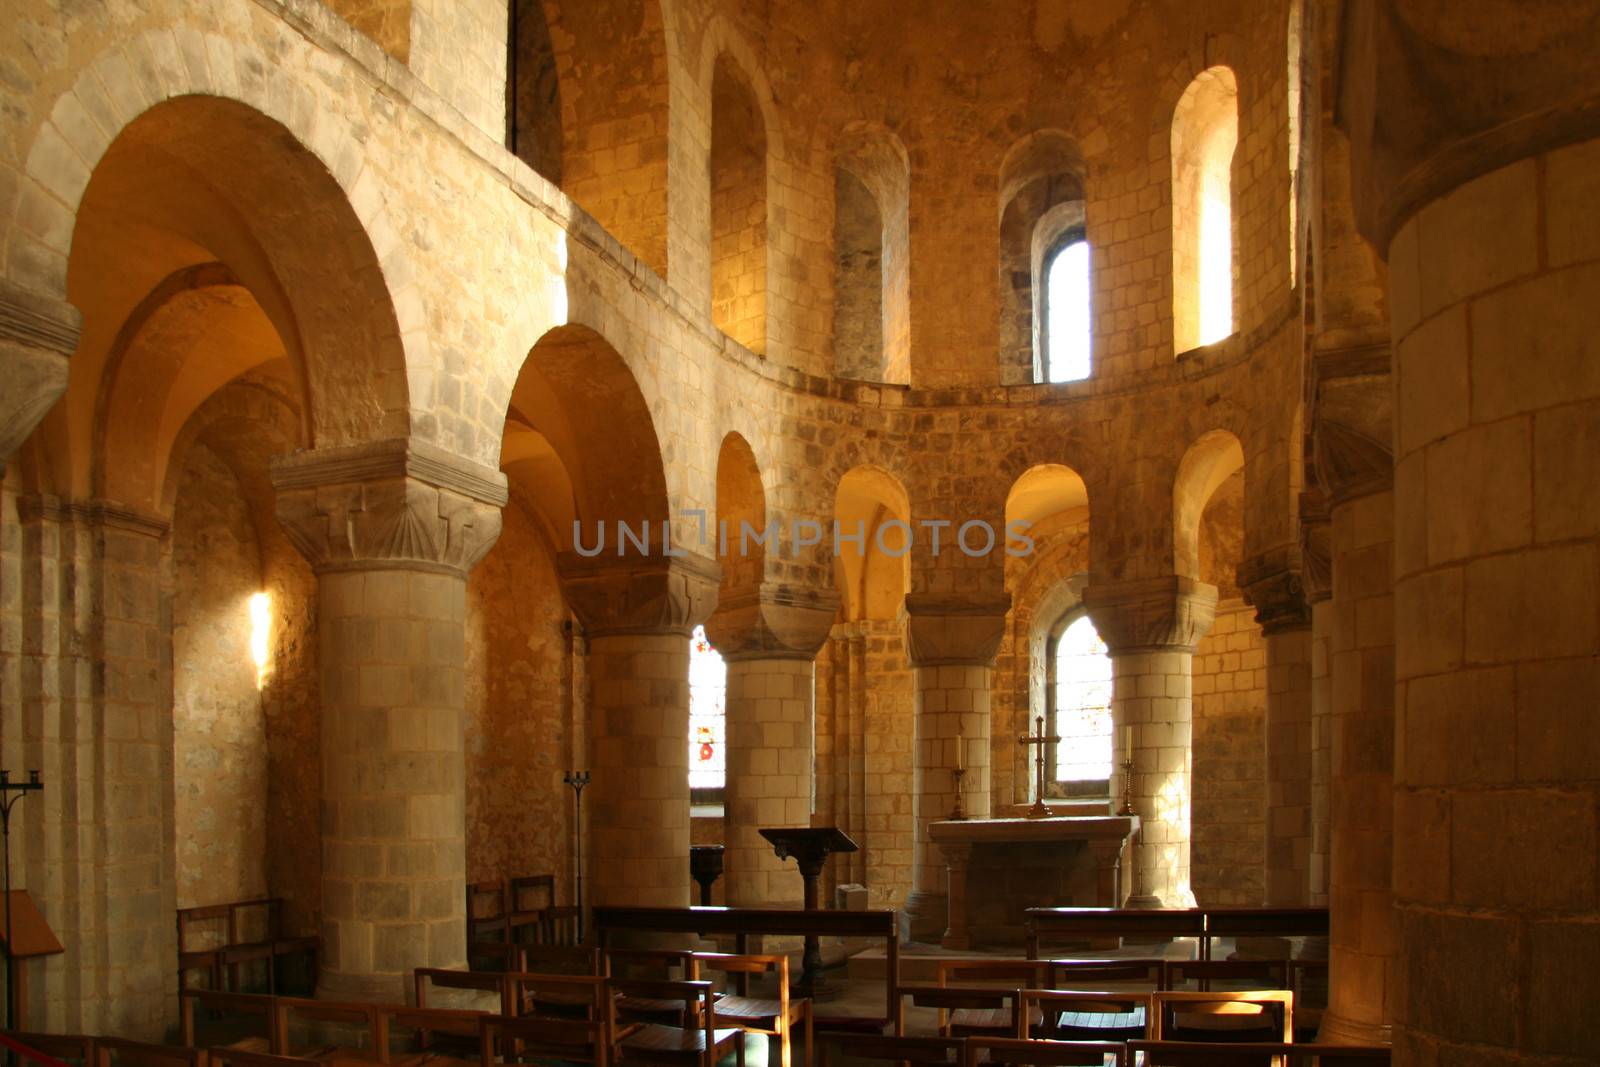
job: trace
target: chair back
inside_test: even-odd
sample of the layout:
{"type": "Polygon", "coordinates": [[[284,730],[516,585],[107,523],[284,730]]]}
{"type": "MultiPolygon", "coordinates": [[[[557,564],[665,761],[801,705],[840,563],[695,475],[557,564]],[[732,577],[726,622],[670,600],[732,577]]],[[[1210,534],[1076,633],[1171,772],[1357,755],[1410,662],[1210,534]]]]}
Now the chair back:
{"type": "Polygon", "coordinates": [[[1123,1041],[1148,1037],[1153,993],[1129,991],[1024,990],[1019,993],[1017,1038],[1027,1038],[1030,1022],[1036,1011],[1042,1019],[1040,1037],[1046,1040],[1082,1040],[1123,1041]]]}
{"type": "Polygon", "coordinates": [[[233,993],[201,989],[184,989],[179,991],[180,1005],[180,1030],[182,1043],[188,1047],[196,1047],[196,1011],[201,1008],[208,1012],[231,1016],[256,1018],[260,1020],[259,1036],[271,1043],[273,1036],[272,1018],[274,998],[266,995],[233,993]]]}
{"type": "Polygon", "coordinates": [[[508,915],[508,897],[506,885],[503,879],[491,879],[466,885],[466,925],[468,942],[497,940],[504,941],[509,939],[508,915]]]}
{"type": "Polygon", "coordinates": [[[512,973],[504,976],[507,996],[514,1010],[503,1014],[599,1020],[614,1017],[614,1005],[604,1000],[605,978],[591,975],[569,975],[534,973],[512,973]]]}
{"type": "Polygon", "coordinates": [[[891,1036],[844,1032],[819,1032],[816,1036],[819,1050],[817,1060],[819,1067],[826,1067],[831,1052],[851,1058],[909,1064],[945,1065],[961,1065],[965,1039],[956,1038],[891,1036]]]}
{"type": "Polygon", "coordinates": [[[603,953],[603,972],[605,976],[631,980],[693,980],[697,973],[693,958],[695,953],[689,950],[657,949],[624,949],[606,948],[603,953]]]}
{"type": "Polygon", "coordinates": [[[574,906],[553,906],[541,910],[539,925],[539,936],[543,944],[561,946],[575,946],[579,945],[578,932],[581,909],[574,906]]]}
{"type": "Polygon", "coordinates": [[[468,969],[475,971],[500,972],[515,972],[528,970],[524,947],[510,942],[494,941],[476,941],[469,943],[467,951],[468,969]]]}
{"type": "Polygon", "coordinates": [[[1260,1032],[1267,1027],[1250,1025],[1249,1017],[1266,1017],[1278,1041],[1291,1044],[1293,1029],[1293,993],[1287,990],[1259,990],[1255,991],[1214,991],[1208,992],[1164,991],[1153,995],[1152,1037],[1157,1040],[1178,1041],[1238,1041],[1240,1035],[1260,1032]],[[1180,1020],[1179,1016],[1208,1017],[1215,1020],[1216,1025],[1200,1027],[1180,1020]],[[1224,1022],[1238,1022],[1244,1025],[1224,1026],[1224,1022]],[[1190,1034],[1205,1034],[1197,1039],[1190,1034]]]}
{"type": "Polygon", "coordinates": [[[1232,959],[1228,960],[1164,960],[1163,989],[1177,991],[1192,987],[1201,991],[1211,991],[1214,983],[1222,983],[1221,988],[1247,989],[1289,989],[1289,962],[1281,959],[1232,959]]]}
{"type": "Polygon", "coordinates": [[[972,1037],[965,1040],[964,1067],[977,1067],[981,1064],[1027,1067],[1104,1067],[1109,1064],[1121,1067],[1127,1064],[1125,1043],[1118,1042],[1060,1041],[972,1037]]]}
{"type": "Polygon", "coordinates": [[[410,1032],[411,1036],[410,1044],[418,1050],[426,1050],[434,1046],[437,1036],[455,1040],[451,1044],[467,1044],[477,1051],[480,1034],[480,1020],[494,1013],[468,1009],[415,1007],[398,1004],[378,1004],[378,1011],[384,1018],[382,1032],[392,1042],[398,1034],[410,1032]]]}
{"type": "Polygon", "coordinates": [[[551,1061],[589,1063],[604,1067],[611,1062],[613,1050],[613,1024],[608,1014],[596,1019],[532,1015],[515,1017],[486,1015],[480,1022],[480,1067],[520,1062],[524,1057],[541,1062],[551,1061]]]}
{"type": "Polygon", "coordinates": [[[506,975],[513,972],[493,971],[470,971],[442,968],[416,968],[413,973],[414,1001],[418,1007],[427,1007],[429,989],[467,990],[490,993],[500,998],[500,1014],[515,1014],[506,986],[506,975]]]}
{"type": "Polygon", "coordinates": [[[239,1049],[228,1046],[215,1046],[206,1050],[210,1067],[304,1067],[308,1064],[315,1064],[319,1061],[301,1057],[285,1056],[239,1049]]]}
{"type": "Polygon", "coordinates": [[[905,1003],[908,999],[913,1006],[935,1008],[938,1012],[938,1021],[942,1036],[946,1026],[949,1012],[960,1009],[982,1010],[1008,1006],[1010,1015],[1006,1033],[1016,1033],[1020,1024],[1018,1008],[1019,988],[903,984],[898,987],[899,1001],[897,1005],[895,1033],[903,1036],[905,1032],[905,1003]]]}
{"type": "Polygon", "coordinates": [[[1019,959],[947,959],[939,961],[937,968],[937,984],[942,985],[971,985],[988,982],[1009,984],[1011,988],[1042,988],[1047,982],[1049,966],[1046,961],[1019,959]]]}
{"type": "Polygon", "coordinates": [[[697,977],[706,970],[721,973],[730,977],[739,996],[748,996],[750,977],[769,973],[777,975],[778,999],[786,1010],[789,999],[789,962],[787,956],[768,954],[748,954],[713,952],[692,952],[690,956],[693,968],[693,977],[697,977]]]}
{"type": "Polygon", "coordinates": [[[387,1020],[379,1004],[362,1002],[339,1002],[297,997],[275,997],[273,1001],[273,1050],[280,1055],[294,1055],[291,1034],[295,1023],[322,1023],[354,1028],[355,1032],[350,1035],[356,1043],[353,1047],[360,1050],[357,1056],[386,1064],[389,1059],[387,1020]]]}
{"type": "Polygon", "coordinates": [[[163,1045],[101,1036],[94,1041],[97,1067],[208,1067],[208,1054],[204,1049],[163,1045]]]}
{"type": "Polygon", "coordinates": [[[1156,958],[1138,958],[1134,959],[1062,959],[1048,961],[1048,987],[1059,989],[1100,989],[1111,983],[1136,983],[1147,987],[1152,991],[1164,988],[1163,960],[1156,958]]]}

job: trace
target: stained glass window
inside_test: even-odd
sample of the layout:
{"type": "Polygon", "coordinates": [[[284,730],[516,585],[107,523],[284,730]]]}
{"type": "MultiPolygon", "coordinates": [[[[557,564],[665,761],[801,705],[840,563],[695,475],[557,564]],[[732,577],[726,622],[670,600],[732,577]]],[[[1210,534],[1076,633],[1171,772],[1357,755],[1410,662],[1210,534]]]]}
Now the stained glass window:
{"type": "Polygon", "coordinates": [[[1112,770],[1112,665],[1107,649],[1088,616],[1082,616],[1067,627],[1058,640],[1056,651],[1056,732],[1061,738],[1055,758],[1055,776],[1058,781],[1108,781],[1112,770]]]}
{"type": "Polygon", "coordinates": [[[690,639],[689,664],[690,711],[689,732],[689,784],[691,789],[721,789],[725,781],[726,734],[726,669],[723,659],[711,644],[702,627],[696,627],[690,639]]]}

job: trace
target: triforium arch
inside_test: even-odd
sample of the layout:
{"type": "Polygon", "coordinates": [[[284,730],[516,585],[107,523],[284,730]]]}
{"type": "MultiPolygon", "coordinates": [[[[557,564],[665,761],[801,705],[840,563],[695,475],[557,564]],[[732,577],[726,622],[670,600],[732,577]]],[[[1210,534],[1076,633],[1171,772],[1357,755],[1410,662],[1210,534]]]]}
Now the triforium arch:
{"type": "MultiPolygon", "coordinates": [[[[1179,463],[1173,485],[1172,508],[1173,532],[1173,573],[1183,577],[1213,582],[1215,575],[1207,565],[1216,547],[1202,543],[1201,530],[1203,516],[1216,494],[1238,474],[1242,483],[1246,457],[1239,439],[1228,430],[1213,430],[1204,434],[1191,445],[1179,463]]],[[[1239,499],[1234,507],[1242,507],[1243,484],[1234,488],[1239,499]]]]}
{"type": "Polygon", "coordinates": [[[1234,331],[1236,318],[1237,232],[1232,168],[1239,137],[1239,88],[1233,69],[1216,64],[1195,75],[1175,105],[1171,119],[1172,305],[1175,354],[1222,340],[1234,331]]]}
{"type": "Polygon", "coordinates": [[[1049,257],[1068,240],[1087,239],[1086,192],[1087,165],[1078,144],[1062,130],[1039,130],[1019,140],[1006,152],[998,175],[1000,323],[1000,383],[1023,384],[1050,380],[1046,357],[1044,272],[1049,257]]]}
{"type": "Polygon", "coordinates": [[[834,299],[834,365],[836,377],[904,384],[910,381],[910,285],[909,158],[896,134],[881,125],[857,121],[842,130],[835,148],[834,299]]]}
{"type": "Polygon", "coordinates": [[[843,541],[834,559],[834,571],[841,600],[842,617],[846,621],[897,618],[906,593],[910,590],[911,551],[914,540],[910,499],[901,481],[886,469],[875,465],[860,465],[844,473],[835,489],[833,518],[842,534],[853,539],[859,531],[861,540],[843,541]]]}

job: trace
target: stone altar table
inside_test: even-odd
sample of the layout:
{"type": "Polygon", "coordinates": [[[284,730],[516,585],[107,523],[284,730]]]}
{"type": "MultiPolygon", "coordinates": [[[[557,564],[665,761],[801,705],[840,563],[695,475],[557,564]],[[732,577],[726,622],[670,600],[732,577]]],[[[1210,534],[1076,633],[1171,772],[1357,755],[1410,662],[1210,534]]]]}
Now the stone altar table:
{"type": "Polygon", "coordinates": [[[948,921],[941,943],[948,949],[1020,945],[1025,940],[1024,911],[1031,906],[1120,906],[1126,894],[1121,873],[1125,847],[1139,828],[1138,815],[1100,815],[943,821],[930,824],[929,833],[944,855],[948,873],[948,921]]]}

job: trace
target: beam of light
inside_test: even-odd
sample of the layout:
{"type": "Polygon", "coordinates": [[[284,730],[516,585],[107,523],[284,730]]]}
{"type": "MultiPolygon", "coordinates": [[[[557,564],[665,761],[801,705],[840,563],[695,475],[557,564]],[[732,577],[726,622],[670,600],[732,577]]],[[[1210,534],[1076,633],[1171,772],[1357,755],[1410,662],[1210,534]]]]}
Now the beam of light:
{"type": "Polygon", "coordinates": [[[258,690],[264,687],[270,664],[270,637],[272,618],[271,598],[269,594],[262,592],[251,595],[248,602],[251,623],[250,652],[256,668],[256,682],[258,690]]]}

